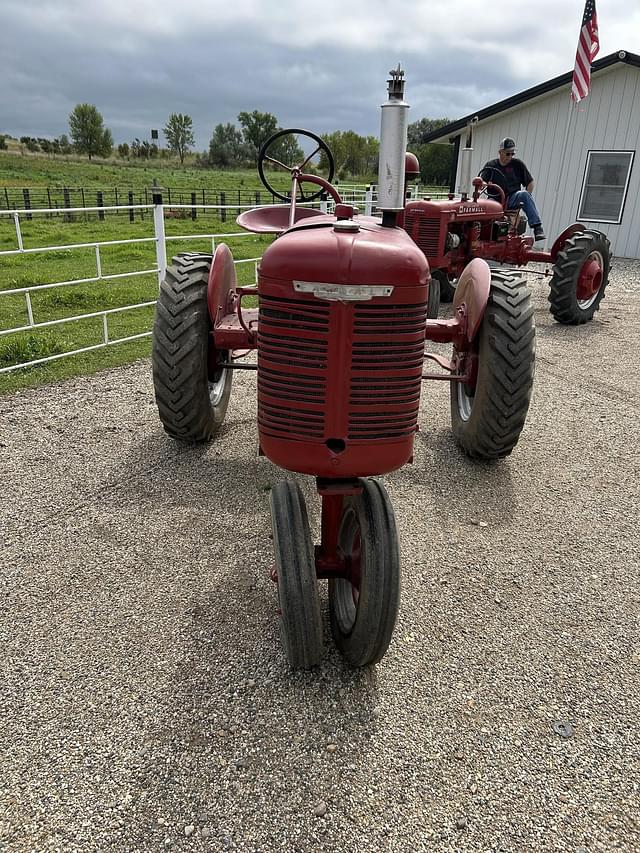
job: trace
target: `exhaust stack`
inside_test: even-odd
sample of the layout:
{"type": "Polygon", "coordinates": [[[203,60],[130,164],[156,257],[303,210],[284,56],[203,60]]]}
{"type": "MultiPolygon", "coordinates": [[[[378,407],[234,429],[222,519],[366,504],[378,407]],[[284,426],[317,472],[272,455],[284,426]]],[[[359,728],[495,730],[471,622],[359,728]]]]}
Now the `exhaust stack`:
{"type": "Polygon", "coordinates": [[[388,101],[382,105],[380,141],[378,188],[378,207],[382,212],[382,224],[389,227],[394,227],[396,223],[397,213],[404,208],[405,164],[409,105],[404,102],[404,73],[399,63],[397,69],[389,71],[391,76],[388,82],[388,101]]]}
{"type": "Polygon", "coordinates": [[[458,192],[461,196],[462,200],[466,200],[469,194],[471,185],[471,170],[473,150],[473,135],[475,126],[478,122],[478,116],[474,116],[467,125],[466,146],[462,149],[460,159],[460,182],[458,188],[458,192]]]}

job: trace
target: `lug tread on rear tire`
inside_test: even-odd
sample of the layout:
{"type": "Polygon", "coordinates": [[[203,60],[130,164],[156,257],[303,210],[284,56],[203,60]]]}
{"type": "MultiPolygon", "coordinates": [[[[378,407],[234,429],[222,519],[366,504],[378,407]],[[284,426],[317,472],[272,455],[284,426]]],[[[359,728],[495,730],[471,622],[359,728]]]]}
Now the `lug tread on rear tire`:
{"type": "Polygon", "coordinates": [[[480,332],[478,376],[470,417],[465,421],[460,414],[457,383],[451,383],[451,406],[454,435],[462,448],[470,457],[488,460],[498,459],[509,455],[517,443],[525,422],[532,391],[535,365],[535,336],[534,315],[530,292],[524,279],[493,271],[490,295],[480,332]]]}
{"type": "Polygon", "coordinates": [[[231,376],[226,377],[224,390],[216,406],[212,405],[209,393],[208,366],[208,349],[211,344],[207,297],[208,280],[212,256],[190,253],[175,257],[161,285],[154,322],[152,360],[155,394],[161,421],[166,432],[173,437],[187,443],[205,442],[213,438],[224,419],[231,389],[231,376]]]}
{"type": "Polygon", "coordinates": [[[604,298],[610,270],[610,243],[606,236],[598,231],[587,230],[571,236],[565,243],[562,250],[558,253],[550,286],[548,298],[551,313],[557,322],[567,325],[578,325],[590,321],[604,298]],[[580,272],[587,257],[594,251],[599,252],[603,259],[603,279],[602,284],[592,303],[586,308],[581,307],[577,298],[577,284],[580,272]]]}

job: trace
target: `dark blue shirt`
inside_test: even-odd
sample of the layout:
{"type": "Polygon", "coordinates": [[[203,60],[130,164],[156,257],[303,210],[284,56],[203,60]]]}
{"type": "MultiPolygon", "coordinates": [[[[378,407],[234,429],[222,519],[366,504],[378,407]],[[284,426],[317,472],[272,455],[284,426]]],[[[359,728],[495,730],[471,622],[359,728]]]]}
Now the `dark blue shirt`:
{"type": "Polygon", "coordinates": [[[499,159],[497,158],[487,162],[480,173],[480,177],[486,182],[495,183],[503,189],[507,198],[512,194],[527,186],[533,179],[525,164],[520,160],[516,158],[511,158],[507,164],[502,165],[499,159]]]}

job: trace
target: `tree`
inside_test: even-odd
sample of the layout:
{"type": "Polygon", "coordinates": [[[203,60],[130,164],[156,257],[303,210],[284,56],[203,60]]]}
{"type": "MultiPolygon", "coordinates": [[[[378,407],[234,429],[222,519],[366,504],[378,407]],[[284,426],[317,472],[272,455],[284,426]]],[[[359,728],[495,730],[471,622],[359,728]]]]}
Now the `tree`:
{"type": "MultiPolygon", "coordinates": [[[[296,135],[288,135],[282,137],[269,147],[269,155],[287,165],[301,164],[305,160],[305,155],[297,140],[296,135]]],[[[305,170],[312,168],[312,164],[308,164],[305,170]]]]}
{"type": "Polygon", "coordinates": [[[123,159],[128,158],[130,149],[128,143],[122,143],[118,145],[118,155],[123,159]]]}
{"type": "Polygon", "coordinates": [[[105,129],[103,134],[103,138],[101,148],[100,155],[104,157],[108,157],[111,155],[113,148],[113,139],[111,131],[109,129],[105,129]]]}
{"type": "Polygon", "coordinates": [[[72,153],[72,147],[66,134],[62,134],[57,141],[59,146],[60,151],[63,155],[67,155],[72,153]]]}
{"type": "Polygon", "coordinates": [[[272,113],[263,113],[255,110],[251,113],[244,111],[239,113],[238,120],[242,127],[243,137],[248,149],[249,156],[252,160],[256,160],[260,148],[267,138],[277,131],[278,127],[278,120],[272,113]]]}
{"type": "Polygon", "coordinates": [[[34,138],[27,136],[21,136],[20,139],[20,143],[22,146],[26,146],[27,150],[34,152],[38,151],[39,149],[38,141],[34,138]]]}
{"type": "Polygon", "coordinates": [[[427,185],[436,186],[449,185],[453,166],[453,146],[443,144],[428,143],[420,145],[410,145],[409,148],[418,158],[420,164],[421,182],[427,185]]]}
{"type": "Polygon", "coordinates": [[[6,139],[5,135],[0,134],[0,150],[7,150],[8,146],[7,147],[6,139]]]}
{"type": "Polygon", "coordinates": [[[76,106],[69,117],[70,134],[77,152],[87,154],[90,161],[93,155],[109,156],[113,146],[111,131],[104,127],[102,116],[94,105],[84,103],[76,106]]]}
{"type": "MultiPolygon", "coordinates": [[[[323,134],[322,139],[326,142],[334,157],[336,174],[342,179],[348,176],[372,176],[377,168],[379,149],[379,142],[374,136],[363,137],[350,130],[323,134]]],[[[327,156],[321,155],[320,168],[324,170],[328,170],[327,156]]]]}
{"type": "Polygon", "coordinates": [[[246,159],[248,159],[246,146],[243,140],[243,133],[230,123],[225,124],[219,123],[214,129],[209,145],[208,162],[211,166],[224,168],[238,165],[246,159]]]}
{"type": "Polygon", "coordinates": [[[171,150],[179,156],[181,165],[183,163],[185,154],[195,143],[191,117],[187,115],[172,113],[163,131],[171,150]]]}
{"type": "Polygon", "coordinates": [[[413,123],[408,126],[408,149],[418,157],[420,163],[421,181],[428,185],[449,185],[453,163],[453,148],[449,145],[423,142],[426,136],[439,128],[448,124],[452,121],[448,118],[430,119],[425,117],[413,123]]]}
{"type": "Polygon", "coordinates": [[[408,144],[413,145],[422,144],[426,135],[441,127],[451,123],[451,119],[446,118],[436,119],[430,119],[425,117],[408,125],[408,144]]]}

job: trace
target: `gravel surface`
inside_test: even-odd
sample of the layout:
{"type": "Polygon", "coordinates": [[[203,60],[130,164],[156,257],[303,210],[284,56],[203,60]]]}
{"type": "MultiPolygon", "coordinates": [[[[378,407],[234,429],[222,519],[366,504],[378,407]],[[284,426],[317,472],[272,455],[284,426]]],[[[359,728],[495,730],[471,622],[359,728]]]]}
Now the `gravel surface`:
{"type": "MultiPolygon", "coordinates": [[[[0,586],[0,850],[5,851],[288,851],[292,853],[413,853],[417,851],[640,850],[640,586],[638,421],[640,382],[636,362],[640,305],[640,263],[617,262],[604,305],[593,323],[576,329],[555,325],[547,310],[545,283],[532,278],[538,335],[536,387],[525,431],[511,458],[494,465],[476,465],[463,458],[450,439],[447,385],[426,385],[414,464],[385,478],[398,518],[403,558],[403,599],[392,646],[382,662],[368,671],[350,671],[326,636],[325,662],[318,671],[293,675],[287,668],[278,635],[276,591],[267,574],[272,563],[268,490],[284,473],[256,455],[255,376],[237,374],[225,428],[213,445],[185,450],[165,437],[157,419],[148,362],[0,399],[0,472],[3,489],[0,586]]],[[[319,504],[311,478],[301,478],[316,529],[319,504]]]]}

